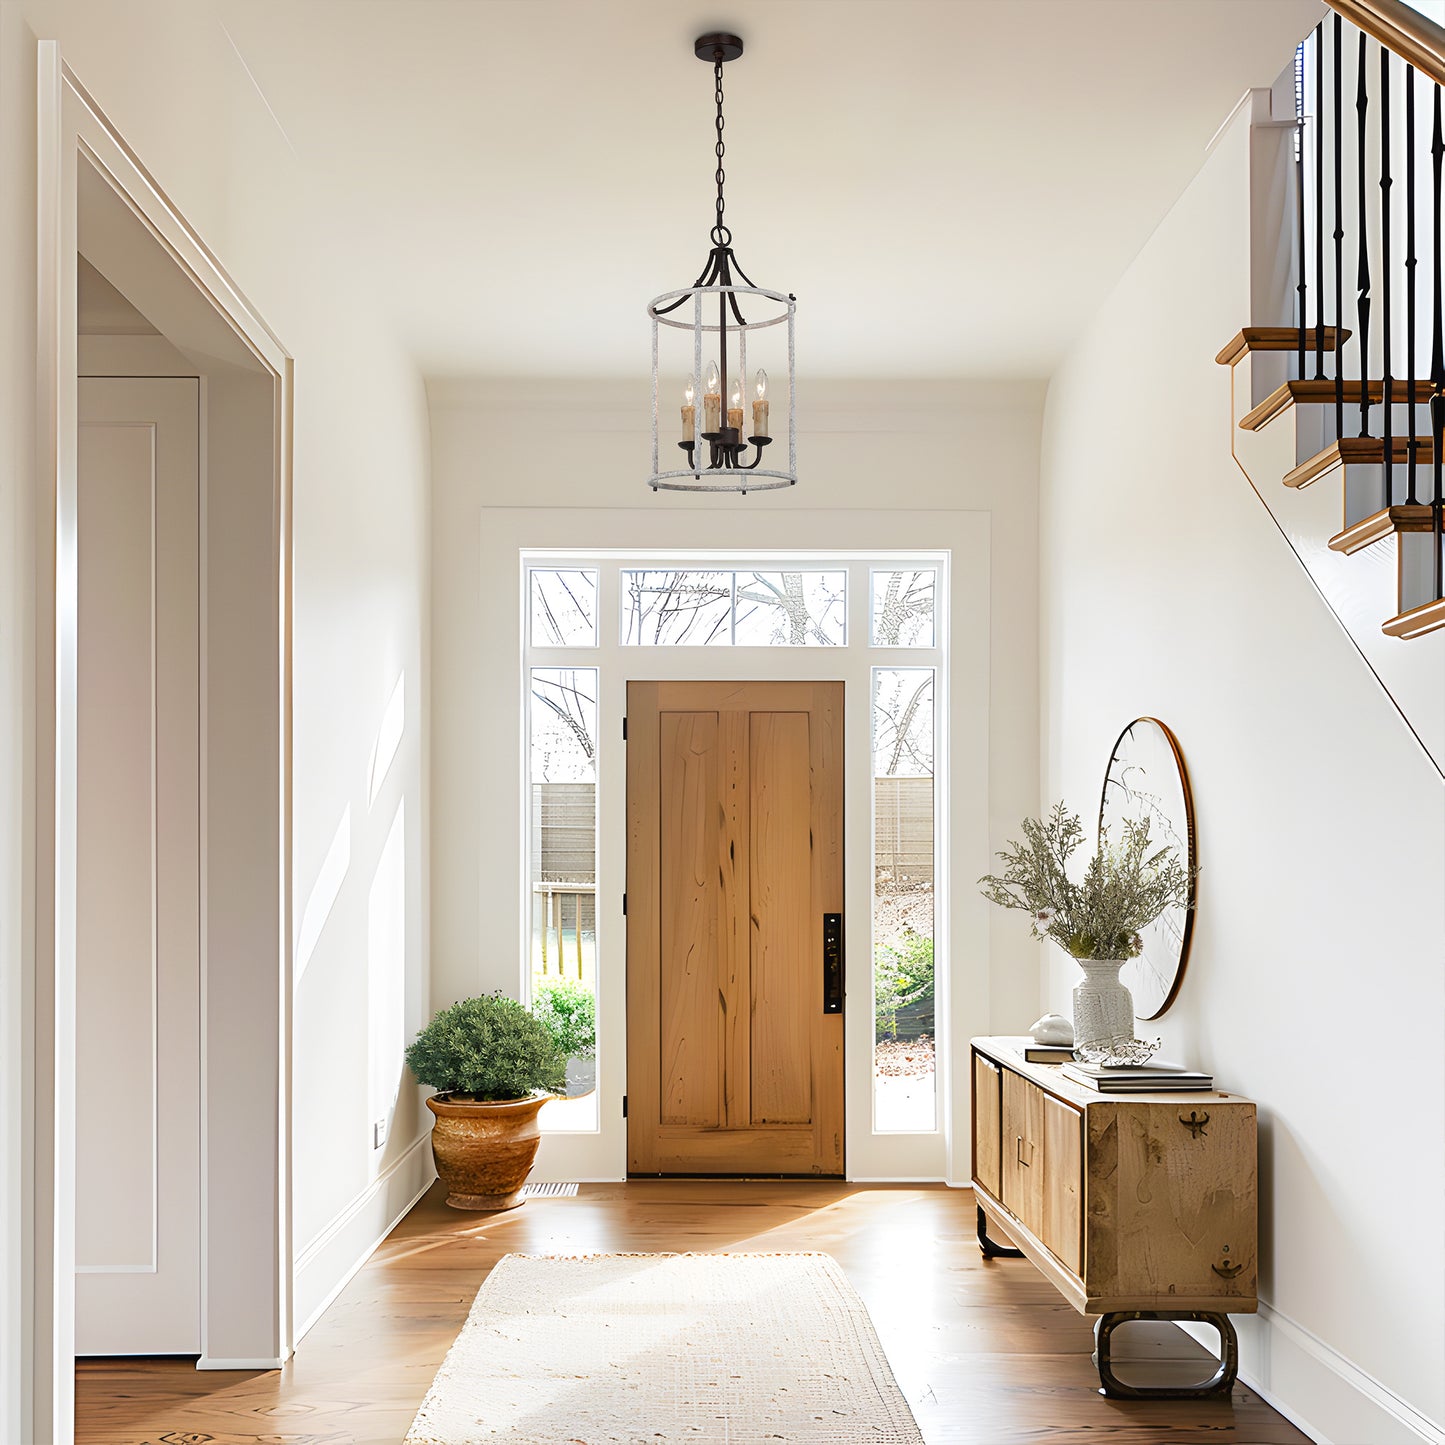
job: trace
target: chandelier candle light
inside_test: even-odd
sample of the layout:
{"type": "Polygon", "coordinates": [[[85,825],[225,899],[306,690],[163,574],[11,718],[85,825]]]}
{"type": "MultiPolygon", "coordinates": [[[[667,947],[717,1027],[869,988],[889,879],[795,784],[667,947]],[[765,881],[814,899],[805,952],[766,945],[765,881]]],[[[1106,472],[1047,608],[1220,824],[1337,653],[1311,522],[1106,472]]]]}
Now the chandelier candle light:
{"type": "Polygon", "coordinates": [[[706,266],[691,286],[659,295],[647,307],[652,323],[653,424],[651,489],[743,493],[796,485],[794,338],[795,296],[755,286],[738,265],[724,217],[723,65],[743,54],[743,41],[731,34],[707,34],[695,41],[695,55],[714,66],[716,185],[715,222],[710,233],[712,245],[706,266]],[[750,431],[745,426],[748,334],[785,324],[787,343],[787,468],[770,470],[760,465],[772,440],[768,375],[761,367],[754,373],[750,431]],[[682,390],[680,447],[687,464],[678,470],[662,468],[659,434],[661,395],[659,362],[661,326],[690,333],[692,341],[691,371],[682,390]],[[697,396],[702,393],[702,432],[698,437],[697,396]]]}

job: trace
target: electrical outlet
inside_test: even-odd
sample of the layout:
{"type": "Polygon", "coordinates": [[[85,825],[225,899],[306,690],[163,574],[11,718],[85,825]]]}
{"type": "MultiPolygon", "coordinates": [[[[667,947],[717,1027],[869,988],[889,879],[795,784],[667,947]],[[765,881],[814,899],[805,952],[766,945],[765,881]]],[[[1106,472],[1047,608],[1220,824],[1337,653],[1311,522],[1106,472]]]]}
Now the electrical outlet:
{"type": "Polygon", "coordinates": [[[388,1132],[388,1120],[384,1117],[375,1121],[373,1125],[373,1149],[379,1149],[385,1145],[388,1132]]]}

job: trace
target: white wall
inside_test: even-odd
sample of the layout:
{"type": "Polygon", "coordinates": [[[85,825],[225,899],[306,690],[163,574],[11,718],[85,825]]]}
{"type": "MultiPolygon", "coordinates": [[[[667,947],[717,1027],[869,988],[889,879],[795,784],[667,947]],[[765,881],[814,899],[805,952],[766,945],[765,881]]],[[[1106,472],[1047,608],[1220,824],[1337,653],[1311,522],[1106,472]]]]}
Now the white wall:
{"type": "MultiPolygon", "coordinates": [[[[512,509],[529,508],[530,546],[656,546],[727,546],[858,548],[856,518],[871,511],[951,514],[959,528],[982,526],[990,536],[986,622],[979,649],[987,675],[986,749],[978,872],[1020,817],[1037,807],[1036,607],[1037,603],[1037,450],[1041,387],[1017,383],[820,383],[805,392],[799,427],[800,483],[786,492],[710,498],[648,491],[650,399],[646,382],[449,380],[430,382],[433,471],[433,763],[437,778],[432,831],[433,1004],[438,1007],[484,988],[517,989],[516,950],[509,941],[519,894],[510,870],[497,866],[488,853],[522,846],[508,835],[516,817],[515,747],[506,743],[501,765],[486,761],[486,739],[510,736],[495,726],[497,713],[516,717],[517,602],[515,566],[487,581],[481,562],[484,537],[516,531],[512,509]],[[785,519],[813,518],[801,542],[785,519]],[[577,518],[600,517],[590,538],[577,518]],[[558,520],[550,527],[532,521],[550,513],[558,520]]],[[[970,885],[955,890],[955,915],[973,918],[953,968],[965,997],[954,1016],[976,1030],[1022,1031],[1038,1013],[1038,978],[1031,947],[984,911],[970,885]]],[[[921,536],[889,536],[882,546],[938,547],[949,543],[920,524],[921,536]]],[[[953,1099],[956,1118],[968,1101],[959,1069],[953,1099]]],[[[967,1149],[955,1157],[953,1177],[968,1178],[967,1149]]],[[[638,352],[645,354],[646,322],[639,305],[638,352]]],[[[955,691],[969,681],[955,672],[955,691]]]]}
{"type": "Polygon", "coordinates": [[[31,960],[26,905],[34,831],[21,790],[36,741],[25,732],[34,707],[29,568],[34,524],[35,72],[37,38],[56,38],[77,75],[295,357],[294,516],[294,915],[297,929],[343,818],[349,863],[322,920],[294,1001],[295,1113],[292,1245],[299,1258],[295,1308],[297,1326],[329,1295],[428,1174],[425,1151],[408,1148],[426,1128],[416,1089],[403,1086],[386,1149],[371,1149],[368,995],[372,970],[371,944],[401,954],[410,1029],[426,1007],[426,692],[428,441],[424,394],[415,369],[366,305],[366,289],[319,209],[326,160],[297,155],[258,95],[209,4],[174,0],[7,0],[0,12],[0,170],[6,202],[0,219],[1,411],[7,452],[0,461],[0,546],[8,620],[0,646],[0,949],[4,991],[4,1206],[0,1437],[46,1439],[49,1426],[24,1421],[18,1384],[35,1338],[44,1350],[47,1322],[12,1286],[49,1221],[18,1216],[25,1130],[35,1096],[23,1077],[32,1056],[10,1046],[24,1023],[31,960]],[[403,677],[406,726],[395,761],[372,797],[372,749],[391,696],[403,677]],[[404,917],[396,921],[398,851],[404,917]],[[372,928],[378,907],[391,916],[386,927],[372,928]],[[383,858],[390,872],[374,890],[383,858]],[[405,822],[388,849],[395,819],[405,822]]]}
{"type": "Polygon", "coordinates": [[[0,1439],[29,1439],[29,1393],[33,1356],[32,1331],[34,1232],[28,1189],[34,1162],[32,1111],[34,1065],[29,1026],[34,1004],[28,964],[33,948],[32,866],[34,826],[30,719],[33,712],[32,559],[35,389],[34,278],[34,124],[35,68],[33,47],[18,43],[7,7],[0,7],[0,191],[0,257],[5,283],[0,289],[0,604],[0,792],[0,1439]],[[30,258],[24,277],[15,274],[21,256],[30,258]]]}
{"type": "MultiPolygon", "coordinates": [[[[1166,1054],[1212,1069],[1221,1085],[1259,1102],[1262,1314],[1239,1319],[1243,1374],[1319,1439],[1354,1445],[1445,1438],[1445,1042],[1445,796],[1440,777],[1388,704],[1229,454],[1230,380],[1212,356],[1250,317],[1248,116],[1230,128],[1050,384],[1044,422],[1040,535],[1043,794],[1092,815],[1113,738],[1132,717],[1152,713],[1175,729],[1191,771],[1203,868],[1192,955],[1178,1002],[1160,1023],[1166,1054]]],[[[1045,955],[1050,1005],[1066,1013],[1076,971],[1056,950],[1045,955]]]]}

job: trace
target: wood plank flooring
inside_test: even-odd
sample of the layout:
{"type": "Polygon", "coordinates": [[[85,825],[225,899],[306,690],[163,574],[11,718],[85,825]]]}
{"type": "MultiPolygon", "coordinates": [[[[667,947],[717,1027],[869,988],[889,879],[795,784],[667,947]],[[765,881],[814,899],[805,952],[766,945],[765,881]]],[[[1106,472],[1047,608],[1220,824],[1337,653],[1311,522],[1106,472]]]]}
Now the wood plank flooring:
{"type": "MultiPolygon", "coordinates": [[[[190,1361],[86,1360],[76,1369],[78,1445],[398,1445],[489,1268],[507,1252],[823,1250],[835,1256],[867,1303],[892,1367],[930,1445],[1100,1445],[1183,1445],[1295,1445],[1309,1440],[1242,1385],[1227,1401],[1113,1402],[1098,1395],[1091,1323],[1072,1311],[1027,1260],[982,1260],[976,1242],[971,1194],[939,1187],[868,1187],[826,1183],[654,1180],[583,1187],[576,1198],[534,1200],[504,1216],[479,1216],[448,1210],[437,1187],[403,1221],[303,1341],[286,1369],[269,1372],[196,1372],[190,1361]]],[[[1139,1325],[1131,1343],[1115,1335],[1136,1380],[1208,1374],[1202,1350],[1172,1325],[1139,1325]]]]}

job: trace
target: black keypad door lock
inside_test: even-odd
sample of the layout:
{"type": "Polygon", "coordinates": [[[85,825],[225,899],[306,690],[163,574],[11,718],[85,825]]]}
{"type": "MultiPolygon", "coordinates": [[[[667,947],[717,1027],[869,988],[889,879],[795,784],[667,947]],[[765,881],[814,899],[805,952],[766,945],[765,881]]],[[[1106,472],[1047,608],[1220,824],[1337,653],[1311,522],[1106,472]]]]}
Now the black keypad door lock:
{"type": "Polygon", "coordinates": [[[842,913],[824,913],[823,918],[823,1010],[825,1014],[841,1014],[843,1010],[844,972],[844,955],[842,913]]]}

